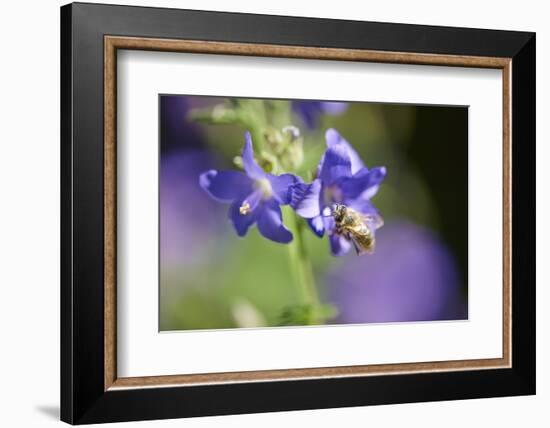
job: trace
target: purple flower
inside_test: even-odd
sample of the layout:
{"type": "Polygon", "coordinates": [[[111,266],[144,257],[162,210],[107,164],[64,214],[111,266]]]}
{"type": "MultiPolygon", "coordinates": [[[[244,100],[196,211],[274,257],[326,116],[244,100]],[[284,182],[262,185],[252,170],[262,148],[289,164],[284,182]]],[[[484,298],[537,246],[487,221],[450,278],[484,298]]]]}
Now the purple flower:
{"type": "Polygon", "coordinates": [[[243,237],[252,225],[256,223],[261,234],[268,239],[281,243],[289,243],[292,239],[292,233],[283,225],[280,205],[290,204],[290,186],[296,182],[297,178],[291,174],[285,174],[277,176],[267,173],[255,162],[250,133],[246,131],[245,138],[245,144],[242,151],[242,157],[244,172],[234,171],[222,171],[210,170],[200,175],[200,186],[219,202],[231,203],[229,211],[229,217],[238,235],[243,237]]]}
{"type": "Polygon", "coordinates": [[[460,273],[454,257],[447,247],[431,230],[409,222],[400,221],[387,224],[379,233],[376,253],[367,258],[348,258],[341,264],[333,268],[327,275],[327,282],[330,286],[328,299],[338,307],[339,314],[334,323],[366,323],[468,319],[467,295],[464,291],[460,273]]]}
{"type": "Polygon", "coordinates": [[[160,254],[161,270],[184,264],[195,264],[207,257],[212,240],[219,241],[219,215],[213,208],[215,202],[208,197],[197,184],[196,178],[199,173],[212,166],[212,161],[207,151],[191,150],[173,150],[161,156],[160,181],[160,207],[159,211],[160,221],[160,254]]]}
{"type": "Polygon", "coordinates": [[[292,109],[299,115],[307,126],[309,129],[315,128],[319,123],[320,116],[323,114],[336,115],[342,114],[348,108],[348,104],[343,102],[312,101],[292,101],[292,109]]]}
{"type": "Polygon", "coordinates": [[[386,167],[378,167],[368,169],[348,142],[334,129],[329,129],[326,133],[327,149],[322,157],[318,167],[317,178],[310,184],[299,182],[292,186],[291,197],[291,205],[299,215],[307,219],[309,225],[320,238],[328,231],[331,250],[334,255],[342,255],[348,252],[352,244],[345,236],[336,233],[334,220],[332,214],[334,204],[343,204],[363,214],[378,218],[378,212],[370,200],[376,193],[386,174],[386,167]]]}
{"type": "Polygon", "coordinates": [[[197,123],[193,123],[186,119],[191,107],[192,98],[185,96],[162,95],[160,98],[160,114],[159,118],[162,141],[161,148],[163,153],[174,150],[178,150],[194,148],[199,149],[204,147],[203,133],[197,123]]]}

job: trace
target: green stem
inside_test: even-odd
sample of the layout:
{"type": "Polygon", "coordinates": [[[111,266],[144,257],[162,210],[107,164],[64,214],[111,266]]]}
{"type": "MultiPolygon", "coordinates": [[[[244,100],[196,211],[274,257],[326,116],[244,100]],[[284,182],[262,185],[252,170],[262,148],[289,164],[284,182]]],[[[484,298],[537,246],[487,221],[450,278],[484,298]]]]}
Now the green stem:
{"type": "Polygon", "coordinates": [[[303,224],[293,211],[289,216],[289,226],[292,227],[294,239],[289,245],[289,254],[291,265],[296,282],[299,287],[301,296],[304,304],[311,307],[311,316],[309,320],[309,324],[315,324],[319,321],[317,313],[321,303],[319,298],[311,265],[303,237],[303,224]]]}

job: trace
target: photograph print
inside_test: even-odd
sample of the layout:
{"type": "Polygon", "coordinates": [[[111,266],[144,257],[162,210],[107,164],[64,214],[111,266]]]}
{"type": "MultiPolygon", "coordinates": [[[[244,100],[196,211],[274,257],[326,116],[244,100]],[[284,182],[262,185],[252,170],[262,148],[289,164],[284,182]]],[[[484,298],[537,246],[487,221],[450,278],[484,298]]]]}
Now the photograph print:
{"type": "Polygon", "coordinates": [[[159,94],[159,146],[160,160],[159,193],[160,331],[307,326],[350,324],[453,321],[468,320],[468,107],[462,106],[418,105],[292,99],[267,99],[159,94]]]}

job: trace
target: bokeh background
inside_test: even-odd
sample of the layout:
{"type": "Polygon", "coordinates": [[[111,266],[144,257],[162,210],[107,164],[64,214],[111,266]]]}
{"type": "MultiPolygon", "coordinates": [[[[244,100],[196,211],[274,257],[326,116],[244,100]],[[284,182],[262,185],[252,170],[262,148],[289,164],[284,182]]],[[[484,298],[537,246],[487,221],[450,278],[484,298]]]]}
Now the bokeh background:
{"type": "MultiPolygon", "coordinates": [[[[387,166],[388,175],[373,201],[386,221],[377,234],[377,247],[374,255],[357,257],[353,251],[343,257],[331,256],[326,237],[321,239],[310,233],[305,234],[321,299],[337,308],[337,314],[329,323],[363,323],[450,320],[466,319],[468,315],[467,258],[468,232],[468,112],[466,107],[429,106],[365,103],[348,103],[346,109],[320,114],[312,124],[295,108],[294,125],[298,126],[304,136],[305,161],[313,171],[325,146],[324,131],[333,126],[354,146],[367,166],[387,166]]],[[[281,314],[298,300],[299,292],[292,279],[286,246],[265,240],[253,227],[245,238],[238,238],[227,218],[227,206],[214,201],[199,187],[198,176],[207,169],[234,169],[233,157],[241,151],[245,129],[237,125],[210,125],[191,121],[188,113],[194,109],[212,107],[225,102],[225,98],[175,95],[160,95],[160,330],[209,329],[244,327],[268,327],[281,325],[281,314]]]]}

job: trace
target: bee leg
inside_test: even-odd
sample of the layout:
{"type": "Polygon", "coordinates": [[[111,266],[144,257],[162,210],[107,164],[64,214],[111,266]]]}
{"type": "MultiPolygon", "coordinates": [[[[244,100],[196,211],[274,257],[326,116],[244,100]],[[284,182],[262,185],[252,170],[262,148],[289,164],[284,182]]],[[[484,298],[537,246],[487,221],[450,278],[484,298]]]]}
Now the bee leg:
{"type": "Polygon", "coordinates": [[[363,254],[363,251],[356,242],[356,241],[352,239],[353,240],[351,240],[353,244],[356,251],[356,254],[359,255],[363,254]]]}

